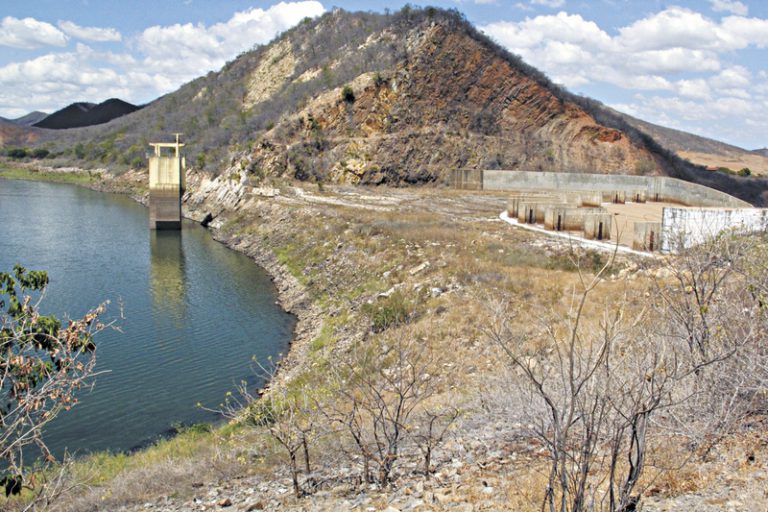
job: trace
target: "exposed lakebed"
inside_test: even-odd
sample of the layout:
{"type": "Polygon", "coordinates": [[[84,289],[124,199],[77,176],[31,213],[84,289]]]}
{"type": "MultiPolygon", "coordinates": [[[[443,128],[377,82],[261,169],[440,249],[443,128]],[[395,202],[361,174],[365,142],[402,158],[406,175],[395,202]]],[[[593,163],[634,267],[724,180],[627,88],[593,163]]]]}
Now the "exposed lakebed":
{"type": "Polygon", "coordinates": [[[68,185],[0,179],[0,271],[10,271],[14,263],[49,272],[50,283],[42,304],[43,312],[77,318],[106,299],[112,301],[106,316],[120,329],[101,332],[97,338],[98,375],[93,390],[79,393],[80,404],[51,423],[46,430],[46,439],[55,454],[101,450],[128,450],[149,443],[176,426],[216,420],[216,416],[196,405],[214,408],[243,380],[258,386],[258,377],[252,370],[252,357],[262,361],[287,351],[296,319],[276,305],[276,292],[267,274],[250,259],[215,242],[202,227],[186,222],[182,232],[150,232],[146,209],[126,197],[100,193],[68,185]]]}

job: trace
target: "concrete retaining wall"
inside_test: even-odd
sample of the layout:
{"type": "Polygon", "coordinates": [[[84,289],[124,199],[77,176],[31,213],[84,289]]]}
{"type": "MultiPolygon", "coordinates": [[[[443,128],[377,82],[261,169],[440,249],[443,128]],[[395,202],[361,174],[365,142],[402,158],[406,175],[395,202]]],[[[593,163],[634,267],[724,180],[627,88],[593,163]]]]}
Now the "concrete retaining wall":
{"type": "Polygon", "coordinates": [[[467,173],[474,180],[481,180],[483,190],[539,190],[580,191],[610,193],[624,192],[629,200],[643,193],[648,200],[676,202],[687,205],[740,208],[750,207],[750,204],[722,192],[700,185],[673,178],[620,175],[576,173],[566,173],[496,170],[458,171],[453,175],[463,177],[467,173]]]}
{"type": "Polygon", "coordinates": [[[451,174],[451,186],[455,188],[469,190],[483,190],[483,170],[453,170],[451,174]]]}
{"type": "Polygon", "coordinates": [[[760,231],[768,229],[768,210],[764,209],[748,208],[726,209],[722,208],[663,208],[661,251],[666,253],[678,251],[704,242],[715,237],[723,231],[731,230],[741,233],[760,231]]]}
{"type": "Polygon", "coordinates": [[[606,213],[602,208],[578,208],[563,206],[553,206],[545,209],[544,228],[557,231],[583,231],[585,219],[588,216],[598,213],[606,213]]]}

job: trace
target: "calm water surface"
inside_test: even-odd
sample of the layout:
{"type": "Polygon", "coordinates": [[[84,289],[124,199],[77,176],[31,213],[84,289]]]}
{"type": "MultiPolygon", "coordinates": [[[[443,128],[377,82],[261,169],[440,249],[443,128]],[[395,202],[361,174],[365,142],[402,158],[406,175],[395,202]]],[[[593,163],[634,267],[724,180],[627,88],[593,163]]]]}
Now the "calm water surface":
{"type": "Polygon", "coordinates": [[[151,232],[148,228],[148,211],[128,198],[86,190],[74,186],[0,179],[0,270],[8,272],[17,261],[29,269],[48,270],[50,281],[43,303],[44,312],[77,318],[107,298],[111,303],[106,318],[114,318],[121,331],[105,331],[97,336],[97,371],[107,371],[97,377],[93,391],[79,393],[80,403],[68,413],[63,413],[46,429],[46,439],[55,454],[101,450],[127,450],[146,444],[179,425],[215,420],[216,416],[195,406],[198,402],[213,408],[243,379],[258,385],[250,363],[254,355],[260,360],[286,352],[296,320],[277,306],[275,291],[266,273],[248,258],[213,241],[204,228],[186,222],[183,232],[151,232]]]}

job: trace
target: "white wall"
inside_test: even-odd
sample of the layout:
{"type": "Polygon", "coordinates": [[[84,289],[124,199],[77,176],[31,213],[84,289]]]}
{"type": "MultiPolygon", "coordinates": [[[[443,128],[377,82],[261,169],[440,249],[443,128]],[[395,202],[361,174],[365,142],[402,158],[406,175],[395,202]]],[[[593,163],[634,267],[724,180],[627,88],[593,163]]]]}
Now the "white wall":
{"type": "Polygon", "coordinates": [[[742,233],[766,230],[768,226],[768,209],[746,208],[729,209],[721,208],[664,208],[662,224],[662,240],[661,251],[666,253],[673,252],[702,243],[726,230],[731,230],[742,233]]]}

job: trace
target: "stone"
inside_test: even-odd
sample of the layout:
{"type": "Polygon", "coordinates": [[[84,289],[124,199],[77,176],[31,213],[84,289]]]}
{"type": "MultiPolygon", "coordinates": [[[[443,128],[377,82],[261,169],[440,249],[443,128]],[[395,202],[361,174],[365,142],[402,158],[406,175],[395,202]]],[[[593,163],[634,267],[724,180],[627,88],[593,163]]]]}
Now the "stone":
{"type": "Polygon", "coordinates": [[[414,276],[430,266],[430,263],[427,261],[410,270],[409,273],[412,276],[414,276]]]}
{"type": "Polygon", "coordinates": [[[232,502],[230,498],[225,498],[218,501],[218,506],[223,508],[232,506],[232,502]]]}

